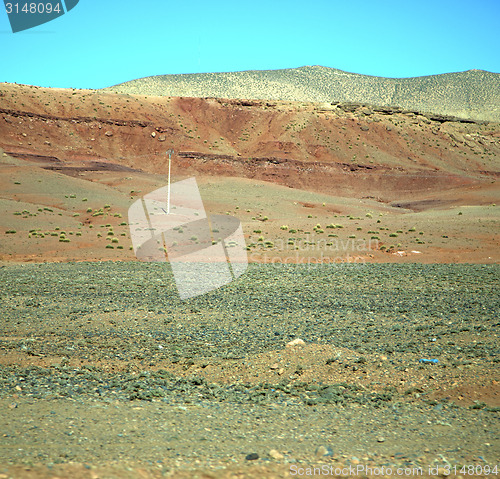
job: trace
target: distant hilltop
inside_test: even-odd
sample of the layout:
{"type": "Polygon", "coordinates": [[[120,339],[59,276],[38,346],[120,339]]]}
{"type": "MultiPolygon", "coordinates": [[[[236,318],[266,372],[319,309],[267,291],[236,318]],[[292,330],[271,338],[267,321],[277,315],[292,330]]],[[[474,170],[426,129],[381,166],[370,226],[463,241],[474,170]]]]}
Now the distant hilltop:
{"type": "Polygon", "coordinates": [[[396,106],[405,109],[454,116],[466,119],[500,122],[500,74],[480,70],[407,78],[385,78],[345,72],[337,69],[319,66],[306,66],[293,69],[213,73],[164,75],[152,76],[130,81],[103,89],[118,93],[159,96],[194,97],[211,97],[235,99],[278,100],[313,102],[349,102],[385,106],[396,106]]]}

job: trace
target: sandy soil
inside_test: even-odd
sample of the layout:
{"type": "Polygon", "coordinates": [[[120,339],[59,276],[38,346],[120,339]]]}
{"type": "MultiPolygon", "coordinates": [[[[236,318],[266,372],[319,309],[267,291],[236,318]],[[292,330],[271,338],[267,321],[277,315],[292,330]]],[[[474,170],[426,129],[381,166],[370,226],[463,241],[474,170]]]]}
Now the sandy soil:
{"type": "MultiPolygon", "coordinates": [[[[413,113],[384,114],[362,107],[349,111],[328,104],[124,96],[92,91],[51,90],[35,87],[0,84],[0,265],[5,303],[0,341],[2,435],[0,477],[84,478],[189,477],[297,477],[290,467],[425,464],[424,477],[445,477],[446,469],[428,470],[450,464],[488,465],[498,460],[498,332],[492,311],[498,311],[498,297],[492,278],[498,278],[500,125],[438,121],[413,113]],[[157,284],[155,278],[133,293],[141,302],[130,306],[129,285],[119,279],[131,276],[134,287],[144,283],[134,275],[148,265],[137,263],[131,247],[128,208],[143,195],[165,185],[168,148],[174,148],[173,180],[196,177],[207,213],[237,216],[243,225],[249,261],[269,272],[272,264],[302,264],[314,271],[322,264],[331,269],[375,263],[404,263],[410,272],[415,264],[464,263],[490,264],[491,277],[468,265],[460,274],[435,270],[407,277],[397,272],[395,284],[378,279],[364,286],[370,295],[377,291],[370,314],[365,297],[357,303],[359,280],[348,281],[330,295],[320,288],[324,277],[304,290],[296,289],[302,273],[269,293],[280,274],[240,285],[207,303],[182,303],[172,288],[163,309],[152,298],[164,298],[164,290],[147,290],[157,284]],[[315,336],[314,331],[333,310],[347,344],[331,343],[333,332],[315,336]],[[340,386],[343,404],[318,402],[315,384],[340,386]],[[268,402],[242,404],[240,387],[245,384],[268,402]],[[269,400],[269,392],[287,380],[293,385],[283,393],[289,399],[269,400]],[[164,381],[178,396],[149,396],[164,381]],[[433,335],[449,339],[442,351],[428,348],[433,335]],[[439,366],[418,363],[425,354],[441,353],[439,366]],[[296,348],[285,347],[299,329],[307,344],[296,348]],[[220,394],[204,402],[193,397],[198,388],[220,394]],[[250,301],[244,308],[234,302],[241,294],[244,302],[255,296],[259,309],[250,301]],[[126,382],[143,381],[137,391],[128,393],[126,382]],[[95,291],[92,301],[78,295],[81,288],[95,291]],[[415,328],[409,341],[401,316],[415,328]],[[387,350],[370,346],[387,336],[387,350]],[[218,327],[222,338],[201,339],[218,327]],[[43,273],[51,278],[44,282],[27,280],[43,273]],[[279,334],[272,345],[266,335],[275,328],[279,334]],[[344,298],[327,309],[325,305],[339,294],[344,298]],[[98,272],[95,278],[86,276],[92,263],[98,272]],[[317,448],[331,445],[336,450],[322,454],[317,448]],[[397,351],[397,338],[410,349],[397,351]],[[157,345],[152,332],[165,334],[157,345]],[[378,403],[391,391],[389,405],[378,403]],[[294,294],[305,304],[301,307],[289,296],[294,294]],[[106,395],[116,386],[118,398],[106,395]],[[260,459],[245,459],[256,452],[260,459]]],[[[457,477],[488,477],[477,469],[455,473],[457,477]]],[[[363,477],[344,470],[330,477],[363,477]]]]}

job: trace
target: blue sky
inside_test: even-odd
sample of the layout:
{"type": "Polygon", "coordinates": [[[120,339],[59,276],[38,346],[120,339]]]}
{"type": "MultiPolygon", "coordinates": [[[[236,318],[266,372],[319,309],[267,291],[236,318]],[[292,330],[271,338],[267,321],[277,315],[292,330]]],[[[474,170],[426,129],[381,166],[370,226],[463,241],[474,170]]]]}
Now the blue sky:
{"type": "Polygon", "coordinates": [[[255,0],[248,2],[231,1],[111,0],[81,0],[74,9],[53,21],[24,32],[12,33],[2,4],[0,8],[0,82],[13,82],[52,87],[99,88],[142,77],[160,74],[292,68],[307,65],[321,65],[364,74],[392,77],[407,77],[476,69],[500,72],[500,0],[459,1],[435,0],[373,0],[359,1],[311,0],[307,1],[255,0]]]}

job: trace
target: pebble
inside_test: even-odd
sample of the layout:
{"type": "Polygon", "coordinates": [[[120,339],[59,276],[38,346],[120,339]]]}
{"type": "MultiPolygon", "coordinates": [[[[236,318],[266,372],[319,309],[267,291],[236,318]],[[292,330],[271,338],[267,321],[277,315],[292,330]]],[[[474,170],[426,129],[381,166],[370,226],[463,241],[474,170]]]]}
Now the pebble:
{"type": "Polygon", "coordinates": [[[286,345],[287,347],[300,346],[304,346],[305,344],[305,343],[302,339],[298,338],[296,339],[291,341],[286,345]]]}
{"type": "Polygon", "coordinates": [[[259,455],[256,453],[252,453],[248,454],[245,458],[247,460],[255,460],[259,459],[259,455]]]}
{"type": "Polygon", "coordinates": [[[334,456],[333,455],[333,451],[330,447],[320,446],[316,449],[315,453],[316,457],[334,456]]]}
{"type": "Polygon", "coordinates": [[[380,442],[380,443],[385,441],[385,438],[381,436],[379,436],[378,438],[377,436],[377,441],[380,442]]]}
{"type": "Polygon", "coordinates": [[[283,455],[276,450],[275,449],[271,449],[268,454],[270,457],[276,460],[281,460],[285,457],[283,455]]]}

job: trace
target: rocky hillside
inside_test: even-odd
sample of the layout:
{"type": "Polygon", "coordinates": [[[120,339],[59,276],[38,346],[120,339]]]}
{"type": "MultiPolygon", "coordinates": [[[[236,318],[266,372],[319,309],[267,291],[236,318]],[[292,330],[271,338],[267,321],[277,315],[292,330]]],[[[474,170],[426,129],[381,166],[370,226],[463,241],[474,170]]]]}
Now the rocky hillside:
{"type": "Polygon", "coordinates": [[[386,78],[350,73],[336,69],[319,66],[305,66],[300,68],[276,70],[152,76],[123,83],[104,89],[112,92],[161,96],[202,97],[323,102],[358,102],[382,106],[396,106],[407,109],[479,120],[500,121],[500,74],[478,70],[410,78],[386,78]]]}

